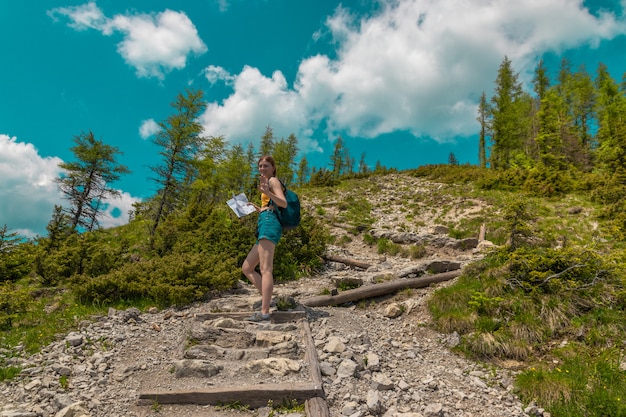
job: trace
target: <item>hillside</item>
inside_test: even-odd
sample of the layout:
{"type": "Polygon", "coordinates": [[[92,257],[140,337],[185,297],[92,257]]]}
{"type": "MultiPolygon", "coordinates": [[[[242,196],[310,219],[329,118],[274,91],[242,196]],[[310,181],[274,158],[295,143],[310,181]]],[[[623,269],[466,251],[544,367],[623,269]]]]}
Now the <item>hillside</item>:
{"type": "MultiPolygon", "coordinates": [[[[470,360],[457,349],[462,340],[457,332],[438,332],[428,305],[436,289],[450,287],[457,279],[424,288],[406,290],[338,306],[307,307],[305,301],[358,280],[366,287],[398,279],[414,279],[423,274],[458,268],[462,271],[504,242],[506,235],[499,194],[479,192],[468,185],[452,185],[429,181],[405,172],[345,181],[336,188],[315,188],[303,190],[301,197],[307,215],[318,217],[328,228],[333,241],[327,247],[327,259],[320,270],[298,280],[282,282],[275,287],[276,300],[295,300],[297,310],[306,317],[319,361],[325,398],[331,416],[427,417],[432,416],[549,416],[540,406],[521,402],[515,393],[515,377],[532,363],[519,360],[470,360]],[[329,259],[348,259],[367,265],[356,267],[329,259]]],[[[166,416],[177,417],[206,416],[305,416],[297,407],[282,410],[263,407],[251,410],[203,405],[138,404],[138,396],[145,391],[262,384],[297,384],[307,377],[301,362],[303,350],[297,329],[278,323],[263,326],[246,324],[237,319],[215,318],[210,314],[250,312],[259,298],[249,283],[240,281],[238,288],[213,299],[184,308],[111,310],[105,315],[82,321],[72,333],[63,335],[37,355],[11,359],[25,369],[18,378],[0,385],[0,413],[1,417],[58,416],[166,416]],[[214,341],[212,345],[198,344],[193,357],[190,352],[197,342],[190,343],[190,336],[202,333],[238,334],[236,342],[214,341]],[[184,374],[186,367],[179,362],[192,357],[203,359],[218,367],[210,375],[184,374]],[[301,367],[287,372],[265,362],[255,368],[247,366],[253,361],[270,357],[284,358],[286,364],[300,363],[301,367]],[[282,334],[278,341],[240,346],[242,334],[253,335],[254,340],[268,340],[270,332],[282,334]]],[[[540,221],[553,227],[555,243],[582,238],[599,227],[592,207],[581,198],[573,197],[542,202],[540,221]]]]}

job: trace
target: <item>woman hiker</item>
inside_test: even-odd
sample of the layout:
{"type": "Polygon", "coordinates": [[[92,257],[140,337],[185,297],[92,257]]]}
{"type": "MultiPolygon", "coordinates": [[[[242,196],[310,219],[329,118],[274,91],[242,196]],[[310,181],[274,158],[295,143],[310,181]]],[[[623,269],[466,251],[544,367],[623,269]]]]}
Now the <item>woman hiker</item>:
{"type": "Polygon", "coordinates": [[[285,208],[287,204],[282,185],[276,175],[277,169],[273,157],[265,155],[258,160],[258,167],[260,174],[259,190],[261,191],[261,207],[255,206],[259,214],[257,228],[257,241],[248,254],[242,266],[242,272],[259,291],[262,298],[260,312],[255,312],[251,317],[244,319],[255,322],[270,321],[270,306],[274,283],[273,276],[273,264],[275,248],[282,235],[282,228],[275,211],[278,207],[285,208]],[[260,274],[255,270],[258,264],[260,268],[260,274]]]}

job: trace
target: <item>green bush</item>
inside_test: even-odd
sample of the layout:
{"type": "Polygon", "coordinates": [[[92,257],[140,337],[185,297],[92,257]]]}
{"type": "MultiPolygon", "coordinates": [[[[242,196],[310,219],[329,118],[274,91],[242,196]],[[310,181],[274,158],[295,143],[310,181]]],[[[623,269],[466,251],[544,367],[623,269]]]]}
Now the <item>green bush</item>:
{"type": "MultiPolygon", "coordinates": [[[[192,205],[181,216],[168,218],[158,230],[154,240],[153,250],[128,256],[128,245],[123,245],[123,249],[96,254],[88,253],[86,264],[95,266],[89,272],[94,272],[98,264],[113,252],[126,261],[120,264],[112,263],[116,267],[105,274],[82,273],[73,275],[71,281],[73,290],[78,298],[84,302],[95,302],[107,304],[133,300],[149,300],[160,305],[184,305],[207,298],[233,288],[241,277],[241,264],[255,241],[256,216],[250,216],[237,220],[227,211],[208,205],[192,205]]],[[[284,235],[276,250],[274,273],[277,281],[294,279],[305,273],[309,273],[319,266],[327,237],[323,229],[313,217],[304,215],[300,226],[284,235]]]]}
{"type": "Polygon", "coordinates": [[[0,330],[5,330],[10,329],[14,322],[26,312],[29,304],[30,297],[28,291],[10,282],[2,282],[0,285],[0,330]]]}
{"type": "Polygon", "coordinates": [[[322,254],[324,253],[328,239],[328,233],[321,223],[315,218],[304,214],[298,228],[285,233],[277,245],[274,266],[274,277],[277,282],[291,280],[314,273],[322,264],[322,254]]]}
{"type": "Polygon", "coordinates": [[[543,167],[540,167],[528,170],[528,174],[522,188],[526,191],[536,196],[547,197],[561,196],[569,192],[573,189],[573,181],[570,174],[571,171],[555,170],[543,167]]]}
{"type": "Polygon", "coordinates": [[[7,281],[16,281],[24,277],[32,270],[33,254],[34,249],[32,243],[28,242],[22,242],[21,244],[15,234],[7,234],[6,226],[0,229],[0,282],[7,281]]]}
{"type": "Polygon", "coordinates": [[[84,275],[76,276],[72,279],[72,287],[77,297],[85,302],[96,302],[108,304],[126,301],[148,299],[161,306],[178,305],[185,305],[205,298],[212,293],[232,288],[240,277],[240,270],[234,259],[214,254],[191,253],[189,254],[174,254],[127,264],[108,274],[92,277],[84,275]]]}

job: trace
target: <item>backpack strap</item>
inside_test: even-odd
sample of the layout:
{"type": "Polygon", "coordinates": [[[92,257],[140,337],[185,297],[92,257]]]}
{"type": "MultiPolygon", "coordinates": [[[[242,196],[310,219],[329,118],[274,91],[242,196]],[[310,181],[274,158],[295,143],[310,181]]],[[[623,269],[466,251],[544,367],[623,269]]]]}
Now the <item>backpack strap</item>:
{"type": "MultiPolygon", "coordinates": [[[[287,188],[284,184],[280,178],[276,177],[279,181],[282,187],[283,194],[284,193],[285,193],[287,188]]],[[[277,206],[271,198],[269,204],[273,206],[275,206],[276,209],[281,209],[281,207],[277,206]]]]}

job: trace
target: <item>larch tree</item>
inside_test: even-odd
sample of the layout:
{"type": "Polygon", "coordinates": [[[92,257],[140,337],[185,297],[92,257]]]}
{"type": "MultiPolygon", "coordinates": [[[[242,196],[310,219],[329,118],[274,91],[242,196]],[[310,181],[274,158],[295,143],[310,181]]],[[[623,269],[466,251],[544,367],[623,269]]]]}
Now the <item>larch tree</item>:
{"type": "Polygon", "coordinates": [[[480,125],[478,156],[479,164],[480,167],[485,168],[487,165],[487,158],[486,141],[489,134],[489,105],[487,101],[485,92],[483,92],[479,103],[477,120],[480,125]]]}
{"type": "Polygon", "coordinates": [[[298,143],[297,137],[292,133],[287,139],[283,139],[276,141],[274,145],[273,156],[278,168],[277,176],[281,179],[286,186],[290,186],[293,181],[295,172],[295,159],[297,155],[298,149],[297,145],[298,143]]]}
{"type": "Polygon", "coordinates": [[[566,168],[565,159],[565,152],[563,138],[563,132],[566,127],[562,124],[565,117],[565,107],[562,98],[555,89],[548,89],[543,94],[543,98],[537,115],[539,122],[539,130],[536,139],[539,161],[544,167],[560,170],[566,168]]]}
{"type": "Polygon", "coordinates": [[[275,140],[273,130],[271,126],[267,126],[264,134],[261,138],[259,149],[259,156],[271,155],[274,151],[274,144],[275,140]]]}
{"type": "Polygon", "coordinates": [[[225,157],[219,166],[220,178],[224,192],[230,197],[233,193],[237,194],[245,190],[253,175],[253,171],[252,167],[257,165],[250,165],[248,162],[248,157],[242,144],[236,144],[225,151],[225,157]]]}
{"type": "Polygon", "coordinates": [[[226,140],[223,136],[211,136],[206,140],[205,144],[199,152],[199,157],[197,161],[198,177],[192,185],[195,200],[202,202],[214,202],[219,201],[225,197],[222,185],[220,167],[225,157],[227,147],[226,140]]]}
{"type": "Polygon", "coordinates": [[[90,231],[98,227],[98,218],[101,214],[103,205],[107,199],[118,197],[121,193],[108,185],[118,180],[122,174],[130,173],[127,167],[116,162],[116,156],[121,153],[117,148],[106,144],[94,137],[93,133],[90,131],[74,137],[75,146],[71,148],[77,160],[73,162],[64,162],[58,165],[63,169],[62,175],[55,180],[66,199],[71,203],[68,211],[71,228],[75,230],[81,229],[90,231]]]}
{"type": "Polygon", "coordinates": [[[150,168],[157,175],[154,179],[158,187],[157,193],[154,198],[153,205],[151,236],[154,237],[157,229],[162,220],[178,208],[184,206],[187,202],[193,181],[197,178],[197,158],[205,140],[201,135],[203,129],[198,119],[199,115],[206,107],[201,90],[188,90],[185,96],[181,93],[171,105],[177,112],[169,117],[164,122],[159,123],[160,128],[155,137],[154,142],[160,149],[161,163],[150,168]]]}
{"type": "Polygon", "coordinates": [[[331,171],[334,179],[338,179],[346,171],[350,164],[349,157],[349,150],[345,147],[343,138],[340,135],[336,140],[330,163],[331,165],[331,171]]]}
{"type": "Polygon", "coordinates": [[[610,75],[607,68],[604,64],[600,64],[597,71],[596,84],[598,95],[596,104],[598,119],[598,130],[597,137],[598,139],[597,160],[601,168],[610,173],[626,170],[626,100],[624,93],[616,82],[610,75]]]}
{"type": "Polygon", "coordinates": [[[307,158],[303,156],[298,163],[298,167],[296,175],[297,179],[297,183],[300,188],[309,181],[308,180],[311,174],[311,170],[309,166],[307,158]]]}
{"type": "Polygon", "coordinates": [[[595,140],[592,133],[592,126],[598,124],[595,117],[596,95],[596,90],[592,78],[583,66],[579,71],[574,74],[571,80],[572,86],[571,102],[572,110],[573,127],[572,131],[576,138],[576,142],[567,148],[575,151],[570,153],[569,158],[574,165],[580,168],[587,170],[591,168],[592,162],[592,149],[596,147],[595,140]]]}
{"type": "Polygon", "coordinates": [[[492,144],[490,156],[491,168],[509,168],[518,153],[523,152],[525,135],[523,123],[525,111],[521,84],[518,80],[518,75],[513,70],[511,61],[505,56],[499,68],[495,86],[495,93],[491,100],[492,104],[491,109],[492,144]]]}
{"type": "Polygon", "coordinates": [[[369,168],[366,162],[366,154],[364,151],[361,155],[359,162],[358,169],[358,173],[361,174],[366,174],[369,172],[369,168]]]}

